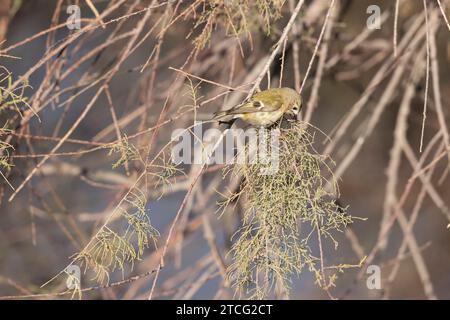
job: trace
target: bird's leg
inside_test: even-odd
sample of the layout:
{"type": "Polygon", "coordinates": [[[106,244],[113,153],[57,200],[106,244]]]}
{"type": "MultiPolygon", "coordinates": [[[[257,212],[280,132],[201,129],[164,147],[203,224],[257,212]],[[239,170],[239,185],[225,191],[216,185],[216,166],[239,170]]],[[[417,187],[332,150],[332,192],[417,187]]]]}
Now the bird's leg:
{"type": "Polygon", "coordinates": [[[281,119],[271,122],[272,123],[267,126],[267,129],[271,130],[277,127],[279,128],[281,127],[282,119],[284,118],[279,118],[281,119]]]}

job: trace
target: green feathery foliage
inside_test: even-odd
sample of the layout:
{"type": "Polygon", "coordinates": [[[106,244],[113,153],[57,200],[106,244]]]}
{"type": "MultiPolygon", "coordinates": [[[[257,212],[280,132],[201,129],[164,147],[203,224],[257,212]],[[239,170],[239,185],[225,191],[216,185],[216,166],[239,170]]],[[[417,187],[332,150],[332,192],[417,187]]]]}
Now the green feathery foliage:
{"type": "Polygon", "coordinates": [[[110,150],[108,155],[117,154],[119,155],[119,159],[113,163],[112,168],[115,169],[123,165],[129,161],[142,160],[138,149],[134,145],[129,143],[128,137],[125,134],[118,142],[110,146],[110,150]]]}
{"type": "Polygon", "coordinates": [[[0,129],[0,139],[1,137],[0,144],[0,169],[5,169],[3,170],[9,171],[12,167],[13,166],[10,161],[9,154],[9,150],[14,148],[13,146],[2,139],[4,135],[5,136],[9,135],[12,131],[6,127],[6,125],[1,128],[0,129]]]}
{"type": "Polygon", "coordinates": [[[95,273],[94,279],[100,283],[109,282],[110,277],[110,273],[120,269],[123,273],[127,264],[130,264],[132,268],[135,261],[141,259],[145,249],[149,247],[151,243],[156,244],[156,240],[159,235],[158,231],[152,226],[147,210],[147,202],[145,194],[140,189],[134,189],[125,199],[120,208],[116,211],[119,215],[119,218],[124,218],[127,226],[123,231],[115,231],[108,225],[104,225],[97,233],[88,246],[74,256],[73,264],[78,264],[84,267],[85,272],[89,269],[95,273]]]}
{"type": "MultiPolygon", "coordinates": [[[[119,269],[124,277],[125,268],[129,265],[133,268],[134,262],[141,259],[145,250],[153,244],[156,248],[156,243],[159,233],[152,225],[149,216],[146,193],[136,187],[124,198],[121,204],[105,224],[82,251],[74,255],[72,264],[77,264],[84,267],[84,272],[91,270],[94,274],[93,280],[102,283],[108,283],[110,279],[110,274],[119,269]]],[[[156,160],[146,164],[136,147],[124,136],[120,141],[111,146],[110,153],[119,153],[119,158],[113,165],[113,169],[132,161],[136,160],[145,166],[146,174],[154,179],[154,185],[155,189],[162,185],[161,191],[170,183],[170,179],[177,173],[182,171],[175,166],[162,152],[160,157],[156,160]]]]}
{"type": "Polygon", "coordinates": [[[21,85],[17,87],[13,88],[13,77],[11,73],[4,66],[0,66],[0,113],[1,113],[7,110],[15,110],[22,118],[24,109],[28,108],[30,110],[36,115],[27,101],[28,99],[25,95],[26,88],[31,87],[26,80],[22,80],[21,85]]]}
{"type": "MultiPolygon", "coordinates": [[[[25,95],[25,89],[29,86],[27,81],[22,81],[21,85],[13,89],[13,82],[14,84],[12,73],[6,68],[0,65],[0,115],[10,111],[17,112],[22,118],[24,109],[28,108],[30,110],[36,115],[29,104],[27,102],[27,98],[25,95]]],[[[9,171],[12,167],[10,156],[10,150],[14,149],[12,145],[5,141],[3,137],[10,135],[11,131],[8,127],[9,124],[7,120],[0,129],[0,174],[3,178],[9,184],[8,180],[2,170],[9,171]]],[[[9,115],[8,113],[7,118],[8,120],[9,115]]]]}

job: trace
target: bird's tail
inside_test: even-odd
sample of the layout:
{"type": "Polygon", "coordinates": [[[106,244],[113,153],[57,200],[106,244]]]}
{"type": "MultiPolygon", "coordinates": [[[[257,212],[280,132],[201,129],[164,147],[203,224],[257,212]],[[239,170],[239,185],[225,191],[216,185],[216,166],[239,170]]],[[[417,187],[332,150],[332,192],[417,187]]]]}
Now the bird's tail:
{"type": "Polygon", "coordinates": [[[223,118],[229,114],[225,111],[220,111],[215,113],[214,112],[212,120],[218,120],[223,118]]]}

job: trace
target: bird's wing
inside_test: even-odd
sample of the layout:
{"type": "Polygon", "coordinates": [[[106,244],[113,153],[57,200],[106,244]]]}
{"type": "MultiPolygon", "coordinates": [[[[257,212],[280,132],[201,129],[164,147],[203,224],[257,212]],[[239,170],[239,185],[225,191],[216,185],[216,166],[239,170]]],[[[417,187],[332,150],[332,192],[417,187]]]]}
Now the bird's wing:
{"type": "Polygon", "coordinates": [[[282,96],[276,93],[272,93],[269,95],[265,92],[260,92],[255,94],[247,101],[242,104],[235,107],[227,111],[227,114],[240,114],[245,113],[266,112],[270,112],[278,110],[282,107],[283,99],[282,101],[282,96]]]}

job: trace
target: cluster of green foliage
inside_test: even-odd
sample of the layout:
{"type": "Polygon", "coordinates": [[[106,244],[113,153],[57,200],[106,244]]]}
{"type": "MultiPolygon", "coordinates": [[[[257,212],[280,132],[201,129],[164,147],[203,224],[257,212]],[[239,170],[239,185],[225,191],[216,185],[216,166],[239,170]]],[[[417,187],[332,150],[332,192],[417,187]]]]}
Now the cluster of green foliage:
{"type": "Polygon", "coordinates": [[[114,154],[118,154],[119,158],[113,163],[112,168],[115,169],[123,165],[124,165],[130,161],[140,160],[142,161],[139,151],[134,145],[129,143],[128,137],[125,134],[118,142],[110,146],[110,150],[108,154],[110,156],[114,154]]]}
{"type": "MultiPolygon", "coordinates": [[[[18,113],[22,118],[24,109],[29,108],[31,111],[31,108],[27,102],[27,98],[25,95],[25,89],[29,87],[28,82],[26,81],[22,81],[21,85],[15,88],[13,88],[14,79],[12,74],[8,69],[3,66],[0,66],[0,115],[5,114],[10,111],[18,113]]],[[[11,169],[12,165],[10,157],[10,150],[14,149],[12,145],[11,145],[2,138],[8,136],[12,131],[8,128],[10,125],[7,120],[0,129],[0,169],[8,171],[11,169]]],[[[5,116],[8,120],[9,115],[5,116]]],[[[3,177],[3,173],[0,173],[3,177]]]]}
{"type": "Polygon", "coordinates": [[[4,169],[8,171],[12,168],[13,165],[11,164],[9,156],[9,150],[14,149],[12,145],[2,139],[3,137],[8,135],[9,133],[10,135],[11,130],[6,127],[6,124],[4,127],[0,128],[0,140],[1,138],[0,142],[0,169],[4,169]]]}
{"type": "Polygon", "coordinates": [[[20,86],[13,88],[13,77],[11,73],[4,66],[0,66],[0,112],[2,113],[8,110],[14,110],[22,116],[25,108],[32,109],[27,102],[28,99],[25,95],[25,90],[30,86],[26,80],[22,81],[20,86]]]}
{"type": "MultiPolygon", "coordinates": [[[[109,283],[111,273],[120,270],[123,278],[125,269],[129,266],[132,270],[135,261],[140,260],[145,250],[153,243],[155,247],[160,233],[152,226],[149,216],[147,200],[148,196],[140,189],[135,187],[128,194],[84,249],[74,255],[72,263],[84,267],[84,272],[93,271],[94,275],[93,279],[99,283],[109,283]]],[[[136,161],[144,166],[146,174],[153,178],[155,189],[170,184],[170,178],[180,171],[172,162],[167,160],[163,153],[158,161],[146,163],[140,153],[139,149],[129,141],[128,136],[123,136],[120,140],[110,146],[109,155],[117,154],[119,158],[112,164],[113,169],[123,166],[132,161],[136,161]]]]}
{"type": "MultiPolygon", "coordinates": [[[[333,235],[354,221],[344,208],[335,203],[339,193],[336,181],[324,177],[332,174],[329,164],[330,159],[317,153],[313,147],[314,136],[306,130],[306,124],[298,122],[287,128],[281,128],[279,139],[279,169],[274,175],[264,175],[260,172],[266,165],[259,163],[236,164],[229,172],[243,177],[241,189],[236,193],[231,194],[221,205],[226,206],[239,198],[243,198],[245,209],[241,229],[235,234],[237,238],[232,249],[233,261],[228,271],[231,282],[235,285],[237,294],[256,299],[266,298],[275,289],[277,293],[288,296],[291,274],[300,273],[305,265],[315,276],[317,284],[325,289],[333,285],[337,274],[325,275],[323,261],[320,257],[322,250],[322,239],[330,239],[336,249],[338,244],[333,235]]],[[[351,265],[343,265],[335,267],[327,267],[327,271],[334,270],[341,271],[351,265]]]]}
{"type": "Polygon", "coordinates": [[[147,210],[147,200],[145,195],[140,189],[134,189],[126,198],[122,205],[117,211],[120,218],[125,219],[125,223],[126,227],[120,231],[115,231],[108,225],[104,225],[97,233],[88,246],[74,256],[74,263],[84,267],[86,273],[87,269],[93,270],[95,274],[94,279],[100,283],[109,283],[110,273],[120,269],[123,273],[127,264],[133,265],[135,260],[140,260],[144,252],[144,249],[149,247],[152,242],[156,245],[156,240],[159,235],[158,231],[152,226],[147,210]]]}

